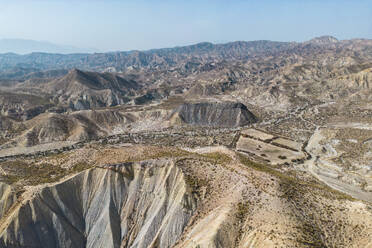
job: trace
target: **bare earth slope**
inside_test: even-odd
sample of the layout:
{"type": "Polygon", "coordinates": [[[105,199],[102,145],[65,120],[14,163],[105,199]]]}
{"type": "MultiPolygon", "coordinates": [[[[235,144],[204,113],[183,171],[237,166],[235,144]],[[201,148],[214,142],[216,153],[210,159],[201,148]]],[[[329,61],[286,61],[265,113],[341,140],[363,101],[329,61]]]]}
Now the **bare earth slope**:
{"type": "Polygon", "coordinates": [[[35,54],[25,55],[5,54],[0,57],[0,247],[175,247],[179,248],[248,247],[297,247],[372,248],[372,90],[372,41],[365,39],[341,40],[324,35],[302,43],[261,41],[220,44],[202,43],[190,46],[146,51],[117,52],[102,54],[35,54]]]}
{"type": "Polygon", "coordinates": [[[187,103],[183,104],[176,109],[171,118],[174,122],[176,118],[183,122],[188,124],[200,126],[219,127],[235,127],[244,126],[256,122],[257,118],[248,110],[246,106],[240,103],[228,102],[202,102],[200,103],[187,103]]]}
{"type": "MultiPolygon", "coordinates": [[[[217,247],[369,247],[372,243],[372,214],[365,203],[352,201],[344,195],[333,191],[326,187],[299,180],[295,175],[289,176],[250,161],[245,157],[223,147],[212,147],[195,150],[191,153],[167,148],[133,146],[120,148],[109,148],[98,150],[86,148],[69,153],[66,157],[44,157],[37,161],[62,166],[66,165],[64,161],[72,161],[85,156],[88,167],[93,167],[59,181],[31,187],[25,187],[14,203],[11,191],[6,194],[8,207],[0,222],[1,247],[217,247]],[[159,157],[139,162],[125,162],[145,157],[159,157]]],[[[12,185],[16,190],[21,180],[12,185]]]]}
{"type": "Polygon", "coordinates": [[[155,244],[159,247],[171,247],[179,237],[192,214],[196,204],[190,194],[186,192],[186,187],[180,171],[169,161],[162,161],[155,164],[151,162],[118,165],[105,169],[93,169],[82,173],[62,183],[42,189],[35,197],[13,213],[6,227],[2,226],[2,235],[3,245],[14,247],[148,247],[155,244]]]}

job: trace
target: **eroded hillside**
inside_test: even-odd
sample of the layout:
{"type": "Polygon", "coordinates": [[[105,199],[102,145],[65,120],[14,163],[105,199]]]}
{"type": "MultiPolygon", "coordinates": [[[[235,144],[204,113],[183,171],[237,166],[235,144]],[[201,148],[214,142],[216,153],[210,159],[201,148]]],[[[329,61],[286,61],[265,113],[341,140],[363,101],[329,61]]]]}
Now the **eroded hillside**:
{"type": "Polygon", "coordinates": [[[21,56],[9,54],[0,57],[0,77],[0,247],[263,247],[372,247],[372,172],[371,157],[372,124],[371,92],[372,44],[370,40],[340,40],[327,36],[301,43],[260,41],[252,42],[237,42],[218,45],[207,43],[171,49],[87,55],[62,55],[34,54],[21,56]],[[25,66],[18,68],[18,62],[23,61],[25,66]]]}
{"type": "Polygon", "coordinates": [[[275,247],[315,246],[320,247],[367,247],[372,241],[370,234],[372,230],[371,214],[368,204],[357,201],[293,170],[282,173],[283,168],[275,168],[251,161],[245,156],[223,147],[209,147],[187,151],[166,147],[136,146],[109,146],[104,149],[92,145],[68,153],[25,160],[17,171],[12,171],[12,162],[3,162],[0,166],[7,175],[7,183],[2,183],[3,195],[1,202],[3,209],[0,225],[2,245],[8,247],[196,247],[275,247]],[[20,168],[35,170],[33,174],[19,175],[20,168]],[[51,171],[40,173],[47,165],[51,171]]]}

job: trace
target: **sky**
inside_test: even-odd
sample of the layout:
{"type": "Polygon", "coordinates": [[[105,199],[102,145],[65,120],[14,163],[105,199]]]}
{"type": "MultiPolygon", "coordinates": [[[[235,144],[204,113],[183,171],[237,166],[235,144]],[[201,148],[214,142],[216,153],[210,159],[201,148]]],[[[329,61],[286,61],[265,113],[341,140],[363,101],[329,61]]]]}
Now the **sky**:
{"type": "Polygon", "coordinates": [[[339,39],[362,38],[372,39],[372,0],[245,0],[189,0],[185,1],[175,0],[64,0],[0,0],[0,39],[7,38],[27,39],[47,41],[59,44],[98,49],[99,51],[140,50],[187,45],[205,41],[219,43],[240,40],[304,41],[322,35],[332,35],[339,39]]]}

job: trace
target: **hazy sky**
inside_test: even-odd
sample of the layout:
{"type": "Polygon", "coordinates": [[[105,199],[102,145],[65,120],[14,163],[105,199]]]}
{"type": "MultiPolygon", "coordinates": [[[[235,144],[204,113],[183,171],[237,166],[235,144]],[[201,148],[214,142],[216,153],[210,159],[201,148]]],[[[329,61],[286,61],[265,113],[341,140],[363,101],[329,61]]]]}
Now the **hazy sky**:
{"type": "Polygon", "coordinates": [[[94,47],[102,51],[158,48],[192,44],[197,42],[208,41],[218,43],[239,40],[255,40],[302,41],[321,35],[332,35],[340,39],[359,38],[372,38],[372,0],[259,0],[255,1],[229,0],[217,0],[213,1],[199,0],[147,0],[120,1],[116,0],[0,0],[0,38],[17,38],[49,41],[54,43],[82,47],[94,47]]]}

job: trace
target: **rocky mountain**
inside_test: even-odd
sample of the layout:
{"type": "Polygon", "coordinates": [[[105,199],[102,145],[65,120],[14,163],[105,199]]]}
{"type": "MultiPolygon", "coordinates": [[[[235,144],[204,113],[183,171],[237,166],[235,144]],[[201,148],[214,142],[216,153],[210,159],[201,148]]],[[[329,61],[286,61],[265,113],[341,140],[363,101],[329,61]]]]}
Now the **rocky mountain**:
{"type": "Polygon", "coordinates": [[[85,72],[75,69],[60,77],[48,77],[45,73],[38,75],[46,77],[35,79],[27,80],[23,82],[15,82],[5,86],[1,95],[3,104],[1,107],[4,115],[19,119],[29,119],[45,111],[60,112],[68,109],[77,110],[114,106],[126,103],[136,96],[140,94],[141,85],[134,81],[125,79],[118,75],[107,73],[85,72]]]}
{"type": "Polygon", "coordinates": [[[84,72],[75,69],[71,71],[65,76],[42,85],[44,91],[53,96],[53,100],[59,103],[67,105],[73,109],[77,110],[113,106],[123,104],[129,100],[129,96],[133,96],[140,87],[136,82],[126,80],[119,76],[107,73],[102,74],[94,72],[84,72]]]}
{"type": "Polygon", "coordinates": [[[293,45],[290,43],[265,41],[255,41],[251,42],[236,42],[224,44],[201,43],[191,46],[166,49],[160,49],[144,51],[117,52],[89,54],[69,54],[65,55],[61,54],[35,53],[26,55],[8,54],[4,54],[0,55],[0,70],[2,78],[21,78],[22,74],[10,73],[16,70],[20,71],[25,70],[24,75],[31,72],[47,70],[80,68],[82,70],[88,70],[103,71],[107,70],[122,71],[126,71],[132,68],[161,69],[167,69],[184,63],[185,69],[190,69],[201,62],[210,62],[223,59],[242,59],[261,54],[276,52],[285,50],[293,45]]]}
{"type": "Polygon", "coordinates": [[[209,102],[202,102],[200,103],[187,103],[183,104],[176,109],[173,114],[171,118],[172,122],[181,122],[193,125],[201,126],[216,127],[231,127],[229,128],[244,126],[256,122],[257,118],[248,110],[246,106],[240,103],[228,102],[215,102],[217,103],[209,102]]]}
{"type": "Polygon", "coordinates": [[[338,43],[340,41],[336,38],[331,36],[320,36],[322,37],[317,37],[307,42],[308,43],[310,44],[325,45],[338,43]]]}
{"type": "Polygon", "coordinates": [[[372,247],[372,153],[372,109],[371,105],[372,61],[372,41],[365,39],[339,40],[330,36],[323,36],[302,43],[261,41],[228,43],[224,44],[201,43],[192,46],[144,51],[119,52],[100,54],[51,54],[37,53],[25,55],[6,54],[0,55],[0,220],[0,247],[201,247],[367,247],[372,247]]]}
{"type": "MultiPolygon", "coordinates": [[[[189,46],[143,51],[115,52],[107,53],[85,54],[69,54],[65,55],[61,54],[35,53],[26,55],[8,54],[0,54],[0,74],[1,78],[13,78],[20,79],[30,73],[48,70],[70,69],[77,68],[81,70],[98,71],[112,71],[125,72],[138,69],[154,70],[173,70],[180,67],[185,72],[189,72],[196,69],[207,68],[206,63],[213,63],[225,61],[244,61],[253,59],[261,56],[285,56],[290,54],[300,56],[304,55],[309,56],[313,53],[317,54],[325,49],[337,49],[342,53],[362,48],[366,48],[370,47],[370,41],[366,40],[350,40],[338,41],[335,37],[323,36],[303,43],[287,42],[257,41],[246,42],[242,41],[234,42],[223,44],[201,43],[189,46]]],[[[287,62],[281,61],[276,66],[287,62]]]]}
{"type": "Polygon", "coordinates": [[[0,92],[0,110],[2,115],[5,116],[20,120],[25,120],[30,119],[44,112],[53,105],[49,100],[49,99],[42,96],[31,95],[27,94],[21,94],[5,92],[0,92]]]}

